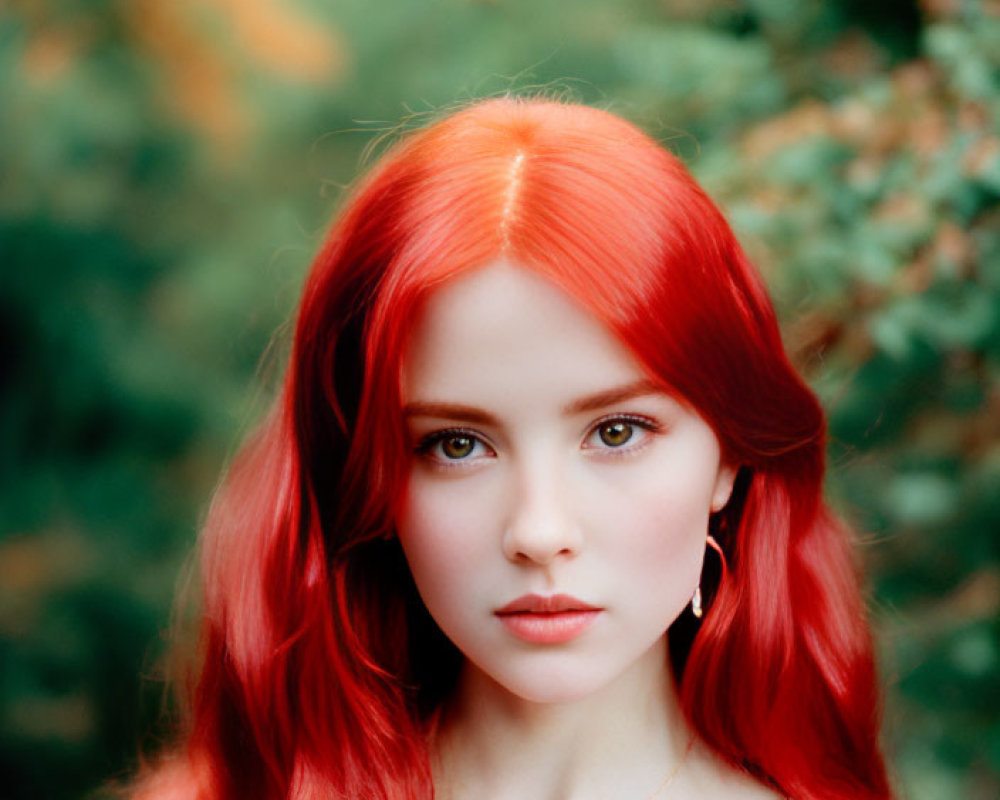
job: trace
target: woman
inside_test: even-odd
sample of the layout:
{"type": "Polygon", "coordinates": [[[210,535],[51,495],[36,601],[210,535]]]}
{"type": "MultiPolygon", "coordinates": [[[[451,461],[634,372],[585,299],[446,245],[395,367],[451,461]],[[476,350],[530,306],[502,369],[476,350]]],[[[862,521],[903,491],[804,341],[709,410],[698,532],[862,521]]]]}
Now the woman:
{"type": "Polygon", "coordinates": [[[140,782],[139,797],[258,798],[798,798],[891,798],[878,742],[879,706],[871,643],[847,533],[823,505],[824,421],[818,402],[787,362],[766,291],[719,212],[675,158],[630,124],[604,111],[538,99],[501,98],[473,104],[404,139],[382,158],[349,198],[314,265],[303,294],[287,381],[277,406],[235,461],[212,506],[202,538],[202,650],[178,750],[140,782]]]}

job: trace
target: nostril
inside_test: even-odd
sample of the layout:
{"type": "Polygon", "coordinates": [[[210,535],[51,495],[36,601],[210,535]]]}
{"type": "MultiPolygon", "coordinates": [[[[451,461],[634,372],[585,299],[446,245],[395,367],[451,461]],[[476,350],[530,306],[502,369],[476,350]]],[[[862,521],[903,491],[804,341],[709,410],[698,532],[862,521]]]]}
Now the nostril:
{"type": "Polygon", "coordinates": [[[505,550],[510,558],[520,563],[532,563],[547,564],[557,558],[566,558],[574,555],[579,546],[578,538],[570,524],[543,529],[537,527],[530,531],[519,531],[515,528],[510,529],[506,535],[505,550]]]}
{"type": "Polygon", "coordinates": [[[539,458],[511,475],[516,481],[510,485],[509,512],[503,531],[503,552],[508,559],[519,564],[533,563],[548,564],[554,559],[572,557],[582,544],[581,532],[571,504],[565,501],[565,487],[558,478],[560,468],[548,458],[539,458]]]}

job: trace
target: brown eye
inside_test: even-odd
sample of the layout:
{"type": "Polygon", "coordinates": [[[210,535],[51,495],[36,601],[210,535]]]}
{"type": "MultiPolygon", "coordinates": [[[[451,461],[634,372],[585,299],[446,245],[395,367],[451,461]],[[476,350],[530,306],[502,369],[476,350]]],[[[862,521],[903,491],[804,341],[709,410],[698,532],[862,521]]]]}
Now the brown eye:
{"type": "Polygon", "coordinates": [[[452,436],[441,440],[441,449],[444,456],[449,459],[461,459],[466,457],[473,451],[475,443],[471,437],[465,436],[452,436]]]}
{"type": "Polygon", "coordinates": [[[496,452],[479,435],[459,429],[445,429],[431,432],[419,441],[414,448],[414,453],[438,467],[456,467],[478,464],[485,459],[496,457],[496,452]]]}
{"type": "Polygon", "coordinates": [[[610,447],[619,447],[625,444],[632,438],[633,432],[633,426],[627,422],[618,420],[600,426],[598,433],[601,440],[604,444],[610,447]]]}

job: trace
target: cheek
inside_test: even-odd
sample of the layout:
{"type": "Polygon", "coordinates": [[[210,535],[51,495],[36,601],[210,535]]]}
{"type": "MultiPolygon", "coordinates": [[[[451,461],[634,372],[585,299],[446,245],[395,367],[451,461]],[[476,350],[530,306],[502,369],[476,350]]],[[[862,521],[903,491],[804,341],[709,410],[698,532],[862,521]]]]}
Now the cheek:
{"type": "Polygon", "coordinates": [[[396,522],[396,529],[414,579],[421,594],[429,605],[438,597],[443,597],[458,590],[464,577],[471,575],[483,562],[484,539],[481,528],[486,518],[475,492],[455,492],[447,481],[430,481],[414,476],[409,485],[396,522]]]}
{"type": "Polygon", "coordinates": [[[614,554],[623,566],[622,575],[631,576],[651,590],[685,593],[693,590],[699,576],[708,529],[711,497],[711,470],[696,470],[693,476],[690,470],[672,468],[667,465],[656,469],[635,469],[608,490],[591,492],[588,510],[593,519],[601,519],[599,527],[607,538],[605,552],[614,554]]]}
{"type": "Polygon", "coordinates": [[[632,509],[618,518],[626,557],[636,574],[653,575],[655,579],[674,582],[697,574],[707,534],[708,515],[701,503],[693,503],[690,497],[668,492],[661,492],[635,496],[632,509]]]}
{"type": "Polygon", "coordinates": [[[625,576],[625,583],[618,585],[637,596],[637,609],[643,618],[634,623],[637,629],[661,633],[683,612],[700,580],[707,528],[708,516],[701,503],[693,503],[691,497],[667,490],[637,498],[636,508],[642,508],[626,521],[630,529],[623,547],[623,562],[620,574],[625,576]]]}
{"type": "Polygon", "coordinates": [[[597,487],[586,493],[590,513],[603,520],[602,528],[614,531],[628,538],[632,546],[652,551],[674,547],[692,538],[705,539],[710,512],[711,490],[707,477],[703,474],[694,480],[680,472],[664,469],[636,469],[616,477],[614,484],[597,487]]]}

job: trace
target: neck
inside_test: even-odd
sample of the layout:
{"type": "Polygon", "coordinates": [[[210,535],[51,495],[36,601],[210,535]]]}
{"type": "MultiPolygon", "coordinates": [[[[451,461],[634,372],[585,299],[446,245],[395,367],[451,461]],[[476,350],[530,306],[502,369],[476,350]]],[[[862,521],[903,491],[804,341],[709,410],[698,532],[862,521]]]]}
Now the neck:
{"type": "Polygon", "coordinates": [[[652,794],[684,756],[693,733],[681,713],[664,638],[608,685],[582,698],[558,703],[531,702],[513,694],[466,661],[453,699],[445,708],[432,746],[435,754],[435,784],[442,799],[510,797],[575,800],[612,797],[644,799],[652,794]]]}

